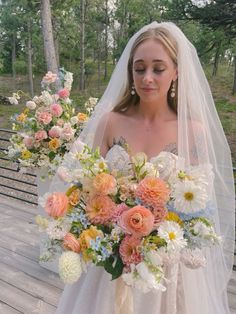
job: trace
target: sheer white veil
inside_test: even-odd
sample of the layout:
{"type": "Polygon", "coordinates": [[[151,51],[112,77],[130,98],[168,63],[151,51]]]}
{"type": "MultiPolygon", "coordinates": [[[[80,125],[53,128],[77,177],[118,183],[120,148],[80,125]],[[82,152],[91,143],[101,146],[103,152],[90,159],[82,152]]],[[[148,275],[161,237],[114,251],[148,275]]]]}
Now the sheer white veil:
{"type": "MultiPolygon", "coordinates": [[[[228,281],[230,277],[233,263],[234,241],[234,227],[235,223],[234,210],[235,206],[234,199],[234,190],[232,164],[230,150],[215,107],[211,92],[206,78],[194,47],[188,40],[183,33],[175,24],[168,22],[160,23],[154,22],[145,26],[140,30],[130,39],[121,56],[118,62],[105,92],[98,104],[92,116],[79,137],[80,140],[92,146],[98,123],[104,114],[111,111],[124,94],[128,82],[127,67],[131,49],[136,38],[142,33],[151,28],[156,28],[161,27],[167,29],[175,39],[177,43],[178,83],[178,155],[185,158],[186,162],[190,164],[194,152],[194,157],[197,163],[201,165],[210,163],[212,165],[214,174],[214,187],[212,195],[212,202],[214,210],[212,216],[216,226],[217,232],[222,235],[222,245],[218,247],[210,249],[208,253],[208,257],[207,266],[204,271],[209,289],[214,289],[211,295],[215,298],[220,298],[225,290],[228,281]]],[[[53,181],[51,186],[51,190],[57,190],[62,187],[56,177],[53,181]]]]}

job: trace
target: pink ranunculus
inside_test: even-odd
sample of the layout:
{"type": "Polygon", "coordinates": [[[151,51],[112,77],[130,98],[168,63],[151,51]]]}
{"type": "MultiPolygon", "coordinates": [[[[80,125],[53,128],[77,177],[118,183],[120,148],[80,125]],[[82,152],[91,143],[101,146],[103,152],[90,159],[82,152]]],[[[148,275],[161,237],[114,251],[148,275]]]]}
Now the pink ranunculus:
{"type": "Polygon", "coordinates": [[[62,130],[59,126],[53,126],[49,131],[49,133],[48,131],[50,137],[53,138],[59,138],[61,134],[62,130]]]}
{"type": "Polygon", "coordinates": [[[61,192],[54,192],[47,198],[45,206],[45,210],[49,216],[51,216],[55,218],[64,216],[67,212],[69,208],[69,200],[66,194],[65,194],[61,192]]]}
{"type": "Polygon", "coordinates": [[[26,136],[25,138],[24,136],[23,142],[28,149],[32,148],[34,144],[34,138],[32,137],[26,136]]]}
{"type": "Polygon", "coordinates": [[[69,123],[65,123],[62,130],[61,135],[61,139],[63,139],[69,141],[72,139],[73,139],[75,131],[71,126],[71,124],[69,123]]]}
{"type": "Polygon", "coordinates": [[[58,91],[58,93],[59,97],[64,99],[65,98],[69,97],[70,93],[68,89],[66,88],[64,88],[58,91]]]}
{"type": "Polygon", "coordinates": [[[57,74],[55,74],[50,71],[48,71],[44,77],[43,76],[42,82],[47,84],[54,83],[57,79],[57,74]]]}
{"type": "Polygon", "coordinates": [[[51,114],[56,117],[60,117],[62,115],[63,111],[63,109],[61,105],[56,103],[54,105],[53,103],[50,107],[51,114]]]}
{"type": "Polygon", "coordinates": [[[72,233],[67,233],[64,238],[63,245],[66,248],[73,251],[73,252],[80,253],[81,250],[79,241],[78,240],[72,233]]]}
{"type": "Polygon", "coordinates": [[[154,216],[150,210],[140,205],[138,205],[128,210],[123,212],[119,221],[119,223],[121,227],[124,231],[137,237],[141,237],[144,236],[149,235],[152,230],[154,226],[154,216]]]}
{"type": "Polygon", "coordinates": [[[35,133],[35,138],[36,142],[39,142],[43,140],[48,138],[47,133],[45,130],[40,130],[35,133]]]}
{"type": "Polygon", "coordinates": [[[118,222],[123,212],[129,210],[129,207],[124,203],[120,203],[122,204],[118,204],[114,210],[113,212],[112,221],[113,222],[115,223],[118,222]]]}
{"type": "Polygon", "coordinates": [[[45,125],[49,124],[50,123],[52,119],[52,115],[48,112],[46,111],[42,111],[44,112],[39,112],[37,115],[37,119],[39,122],[44,124],[45,125]]]}
{"type": "Polygon", "coordinates": [[[155,225],[159,225],[166,217],[168,212],[166,208],[161,206],[159,207],[155,207],[152,212],[153,212],[154,217],[154,221],[155,225]]]}
{"type": "Polygon", "coordinates": [[[63,119],[58,119],[56,123],[57,125],[58,126],[63,127],[64,123],[65,123],[63,119]]]}
{"type": "Polygon", "coordinates": [[[126,267],[127,266],[131,264],[136,264],[136,265],[142,261],[142,257],[138,249],[141,243],[141,241],[139,238],[132,236],[126,235],[124,239],[122,241],[119,248],[119,252],[122,260],[126,267]]]}

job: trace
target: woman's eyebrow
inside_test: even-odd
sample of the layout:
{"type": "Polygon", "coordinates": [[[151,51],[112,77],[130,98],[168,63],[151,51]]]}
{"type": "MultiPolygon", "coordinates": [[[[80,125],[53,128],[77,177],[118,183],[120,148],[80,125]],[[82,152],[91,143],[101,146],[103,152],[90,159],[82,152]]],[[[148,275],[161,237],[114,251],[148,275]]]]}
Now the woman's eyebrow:
{"type": "MultiPolygon", "coordinates": [[[[165,61],[160,59],[155,59],[151,61],[154,63],[165,63],[165,61]]],[[[135,63],[139,63],[144,62],[146,61],[142,59],[138,59],[133,62],[135,63]]]]}

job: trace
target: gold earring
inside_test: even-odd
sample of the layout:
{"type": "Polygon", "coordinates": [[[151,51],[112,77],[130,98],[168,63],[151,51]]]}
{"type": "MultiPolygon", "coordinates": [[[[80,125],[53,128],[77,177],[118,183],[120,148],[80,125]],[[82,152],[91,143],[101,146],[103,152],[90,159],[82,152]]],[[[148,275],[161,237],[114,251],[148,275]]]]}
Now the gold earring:
{"type": "Polygon", "coordinates": [[[175,83],[173,80],[170,94],[171,98],[174,98],[175,96],[175,91],[176,93],[175,87],[175,83]]]}
{"type": "Polygon", "coordinates": [[[136,94],[134,85],[132,85],[131,90],[131,95],[134,96],[136,94]]]}

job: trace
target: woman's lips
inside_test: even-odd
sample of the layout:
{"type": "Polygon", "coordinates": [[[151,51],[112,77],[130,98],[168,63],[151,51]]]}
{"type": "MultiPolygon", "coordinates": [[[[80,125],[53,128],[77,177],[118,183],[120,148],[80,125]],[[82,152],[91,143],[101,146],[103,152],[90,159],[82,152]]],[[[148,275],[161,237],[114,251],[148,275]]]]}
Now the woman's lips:
{"type": "Polygon", "coordinates": [[[147,88],[142,88],[143,91],[147,92],[151,92],[155,90],[156,89],[145,87],[147,88]]]}

